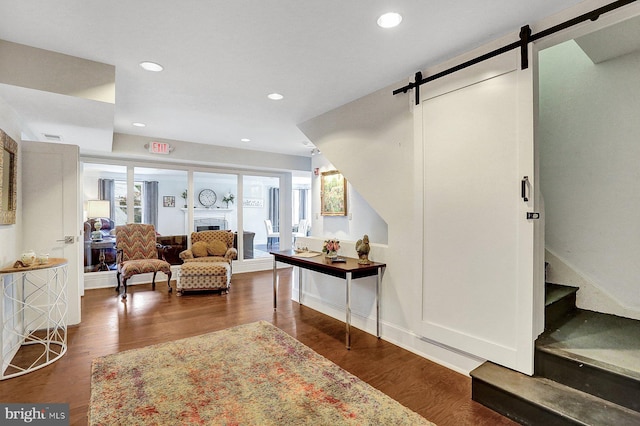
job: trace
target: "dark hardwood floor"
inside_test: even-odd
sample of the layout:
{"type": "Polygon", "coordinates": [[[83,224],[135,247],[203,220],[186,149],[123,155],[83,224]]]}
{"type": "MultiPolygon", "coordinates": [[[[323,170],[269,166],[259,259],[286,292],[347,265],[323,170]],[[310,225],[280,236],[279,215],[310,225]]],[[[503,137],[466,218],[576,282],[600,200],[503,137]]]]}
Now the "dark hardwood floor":
{"type": "Polygon", "coordinates": [[[25,375],[0,382],[0,401],[30,403],[65,402],[70,404],[71,424],[86,424],[89,398],[91,361],[96,357],[227,328],[236,325],[262,320],[269,321],[332,361],[438,425],[506,425],[515,424],[506,418],[471,400],[471,379],[352,327],[352,348],[349,352],[344,347],[345,324],[290,300],[292,275],[291,268],[280,272],[278,311],[274,313],[272,305],[272,271],[234,274],[230,293],[224,296],[214,293],[189,294],[179,297],[167,291],[166,285],[157,285],[153,292],[149,284],[128,287],[129,297],[125,303],[120,300],[113,289],[87,290],[82,300],[82,324],[68,328],[68,352],[56,363],[25,375]]]}

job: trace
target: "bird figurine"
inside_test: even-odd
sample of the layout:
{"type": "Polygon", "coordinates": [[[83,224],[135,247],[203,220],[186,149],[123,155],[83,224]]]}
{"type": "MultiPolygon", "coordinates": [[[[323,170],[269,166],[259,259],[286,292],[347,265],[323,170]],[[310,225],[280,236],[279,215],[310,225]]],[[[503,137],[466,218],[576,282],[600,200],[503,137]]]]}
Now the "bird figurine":
{"type": "Polygon", "coordinates": [[[368,257],[370,250],[369,239],[368,235],[364,234],[363,239],[357,240],[355,247],[359,259],[357,263],[365,265],[370,264],[368,257]]]}

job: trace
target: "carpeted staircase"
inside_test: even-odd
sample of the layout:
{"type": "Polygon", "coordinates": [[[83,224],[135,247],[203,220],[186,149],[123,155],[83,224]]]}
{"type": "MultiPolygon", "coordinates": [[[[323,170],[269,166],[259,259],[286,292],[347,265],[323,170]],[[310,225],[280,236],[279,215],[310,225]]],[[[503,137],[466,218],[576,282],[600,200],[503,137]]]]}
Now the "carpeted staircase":
{"type": "Polygon", "coordinates": [[[640,425],[640,321],[589,311],[577,309],[575,304],[577,288],[553,284],[546,284],[545,331],[536,342],[535,357],[535,375],[531,377],[497,365],[488,361],[471,372],[472,380],[472,399],[522,424],[529,425],[640,425]]]}

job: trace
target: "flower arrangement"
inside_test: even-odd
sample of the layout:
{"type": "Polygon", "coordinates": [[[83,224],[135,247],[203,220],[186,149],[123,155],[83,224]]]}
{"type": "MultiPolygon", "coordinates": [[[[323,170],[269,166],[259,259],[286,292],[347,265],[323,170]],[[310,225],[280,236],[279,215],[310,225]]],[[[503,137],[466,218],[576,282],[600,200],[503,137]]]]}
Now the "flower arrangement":
{"type": "Polygon", "coordinates": [[[229,192],[223,197],[222,201],[226,204],[227,208],[228,206],[229,202],[233,203],[235,198],[235,196],[229,192]]]}
{"type": "Polygon", "coordinates": [[[188,190],[186,189],[182,192],[181,197],[185,200],[184,203],[184,208],[187,208],[187,206],[188,190]]]}
{"type": "Polygon", "coordinates": [[[340,243],[339,241],[334,239],[329,239],[331,240],[325,240],[323,245],[322,252],[326,254],[335,254],[340,248],[340,243]]]}

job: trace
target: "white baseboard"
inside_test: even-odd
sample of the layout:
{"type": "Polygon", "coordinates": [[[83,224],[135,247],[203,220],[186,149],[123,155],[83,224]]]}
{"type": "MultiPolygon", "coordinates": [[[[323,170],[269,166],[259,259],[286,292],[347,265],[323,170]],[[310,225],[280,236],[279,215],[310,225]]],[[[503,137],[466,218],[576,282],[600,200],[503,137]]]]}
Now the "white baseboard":
{"type": "MultiPolygon", "coordinates": [[[[380,331],[382,339],[415,354],[469,377],[469,372],[476,368],[486,360],[428,340],[409,330],[404,329],[380,320],[380,331]]],[[[328,303],[313,295],[303,294],[302,304],[310,308],[343,322],[346,321],[345,306],[339,306],[328,303]]],[[[376,322],[375,313],[368,315],[352,310],[351,325],[372,335],[376,336],[376,322]]],[[[298,288],[293,288],[292,293],[292,300],[298,303],[298,288]]],[[[352,347],[358,343],[352,341],[352,347]]]]}

